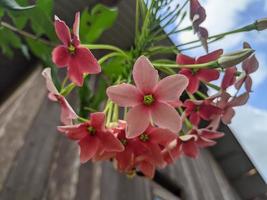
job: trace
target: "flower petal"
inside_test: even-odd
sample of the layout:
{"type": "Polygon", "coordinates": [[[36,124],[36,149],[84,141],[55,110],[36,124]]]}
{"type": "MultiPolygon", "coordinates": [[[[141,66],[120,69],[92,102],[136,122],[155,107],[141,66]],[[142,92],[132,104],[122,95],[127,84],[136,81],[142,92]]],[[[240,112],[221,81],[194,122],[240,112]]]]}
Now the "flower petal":
{"type": "Polygon", "coordinates": [[[159,127],[168,129],[173,132],[176,133],[179,131],[180,131],[182,124],[180,115],[178,114],[174,108],[167,104],[159,102],[157,102],[153,107],[150,112],[151,112],[151,116],[154,123],[159,127]]]}
{"type": "Polygon", "coordinates": [[[159,81],[154,92],[154,94],[157,100],[162,101],[172,101],[179,100],[180,97],[183,92],[186,88],[188,84],[188,79],[183,75],[178,75],[180,74],[176,75],[172,75],[165,78],[159,81]]]}
{"type": "Polygon", "coordinates": [[[85,127],[84,124],[79,124],[75,125],[59,126],[57,127],[58,131],[65,133],[69,139],[76,140],[80,140],[86,137],[89,134],[85,131],[85,127]]]}
{"type": "Polygon", "coordinates": [[[150,140],[152,143],[159,144],[165,146],[166,146],[171,142],[176,139],[177,139],[177,135],[174,133],[166,129],[156,128],[152,130],[149,135],[150,140]]]}
{"type": "Polygon", "coordinates": [[[188,141],[183,143],[182,146],[182,150],[186,156],[190,157],[195,158],[198,156],[199,151],[195,141],[192,139],[188,141]]]}
{"type": "Polygon", "coordinates": [[[96,113],[91,113],[90,115],[91,125],[95,128],[101,130],[103,130],[105,126],[105,114],[102,112],[94,112],[96,113]]]}
{"type": "Polygon", "coordinates": [[[56,33],[58,37],[62,42],[64,45],[68,46],[71,42],[71,36],[69,28],[65,23],[65,22],[61,20],[56,16],[55,15],[55,20],[54,24],[56,33]]]}
{"type": "Polygon", "coordinates": [[[126,137],[129,138],[133,138],[138,136],[144,132],[147,128],[149,125],[150,121],[149,112],[145,106],[141,105],[137,105],[129,110],[126,117],[127,124],[126,137]]]}
{"type": "Polygon", "coordinates": [[[242,64],[242,66],[243,70],[247,73],[245,74],[250,74],[255,72],[259,68],[259,64],[257,59],[255,55],[252,56],[244,61],[242,64]]]}
{"type": "Polygon", "coordinates": [[[195,58],[191,57],[188,56],[181,53],[177,55],[176,59],[176,63],[180,65],[184,65],[195,64],[195,58]]]}
{"type": "Polygon", "coordinates": [[[200,82],[199,84],[199,82],[198,78],[194,76],[191,76],[193,77],[189,79],[189,83],[186,90],[191,93],[193,94],[194,93],[198,90],[200,82]]]}
{"type": "Polygon", "coordinates": [[[139,167],[141,172],[146,176],[150,178],[153,178],[155,173],[155,166],[149,162],[145,161],[144,161],[140,163],[139,167]]]}
{"type": "Polygon", "coordinates": [[[142,97],[140,93],[136,87],[130,84],[127,84],[123,83],[123,84],[112,86],[109,87],[106,92],[108,96],[112,101],[120,106],[126,107],[130,107],[138,105],[141,101],[143,99],[141,99],[142,97]]]}
{"type": "Polygon", "coordinates": [[[237,69],[234,65],[234,67],[227,68],[225,71],[224,77],[223,78],[221,86],[223,90],[227,90],[226,89],[234,84],[236,80],[236,76],[235,75],[237,71],[237,69]]]}
{"type": "Polygon", "coordinates": [[[224,113],[224,114],[221,119],[224,124],[230,124],[233,117],[234,117],[235,113],[234,109],[230,107],[226,109],[224,113]]]}
{"type": "Polygon", "coordinates": [[[90,50],[84,47],[77,47],[75,53],[74,60],[75,58],[75,64],[76,62],[79,68],[82,73],[96,74],[101,72],[101,68],[97,60],[91,52],[90,50]]]}
{"type": "Polygon", "coordinates": [[[144,56],[142,56],[138,58],[133,68],[133,75],[134,81],[138,89],[144,93],[151,93],[154,87],[157,83],[159,78],[157,69],[155,70],[151,62],[144,56]]]}
{"type": "Polygon", "coordinates": [[[76,61],[75,59],[71,58],[69,61],[68,72],[68,76],[71,80],[74,83],[78,86],[82,86],[83,84],[84,79],[83,78],[83,73],[79,70],[79,66],[76,61]]]}
{"type": "Polygon", "coordinates": [[[124,149],[124,147],[120,141],[111,133],[107,131],[103,132],[99,132],[97,133],[98,137],[99,138],[101,143],[102,143],[104,150],[108,152],[122,152],[124,149]]]}
{"type": "Polygon", "coordinates": [[[228,105],[232,107],[241,106],[247,103],[247,102],[249,98],[249,92],[246,92],[242,94],[237,97],[236,97],[230,101],[228,105]]]}
{"type": "Polygon", "coordinates": [[[251,88],[252,90],[252,78],[248,75],[245,81],[245,88],[247,92],[252,92],[251,88]]]}
{"type": "Polygon", "coordinates": [[[51,68],[45,68],[42,72],[42,76],[45,78],[46,82],[46,86],[49,92],[53,93],[54,94],[59,94],[59,93],[53,82],[51,74],[51,68]]]}
{"type": "Polygon", "coordinates": [[[58,96],[58,100],[60,104],[61,108],[61,116],[60,118],[62,123],[66,125],[68,125],[72,124],[72,120],[77,119],[78,117],[77,115],[66,99],[62,96],[58,96]]]}
{"type": "Polygon", "coordinates": [[[221,49],[219,49],[210,53],[200,57],[196,59],[196,63],[200,64],[209,62],[217,60],[223,53],[223,50],[221,49]]]}
{"type": "Polygon", "coordinates": [[[201,80],[203,80],[207,82],[214,81],[212,80],[217,80],[219,78],[220,74],[218,70],[214,69],[200,69],[197,73],[197,77],[201,80]]]}
{"type": "Polygon", "coordinates": [[[83,163],[84,163],[93,158],[93,157],[97,151],[99,143],[99,140],[96,138],[94,138],[89,136],[84,139],[83,139],[79,142],[80,150],[80,162],[83,163]]]}
{"type": "Polygon", "coordinates": [[[68,50],[65,46],[61,45],[57,46],[57,47],[53,49],[52,54],[52,61],[59,67],[66,67],[68,63],[69,59],[69,54],[68,50]]]}
{"type": "Polygon", "coordinates": [[[73,26],[73,33],[77,38],[79,41],[79,34],[80,20],[80,12],[76,12],[75,16],[75,20],[73,26]]]}

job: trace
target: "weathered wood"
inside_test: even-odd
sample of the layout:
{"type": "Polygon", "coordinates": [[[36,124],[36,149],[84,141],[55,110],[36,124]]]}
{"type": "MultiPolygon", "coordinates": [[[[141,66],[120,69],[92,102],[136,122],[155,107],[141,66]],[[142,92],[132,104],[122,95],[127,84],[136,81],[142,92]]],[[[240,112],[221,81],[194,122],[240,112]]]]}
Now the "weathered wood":
{"type": "Polygon", "coordinates": [[[60,199],[61,200],[73,200],[76,194],[76,190],[79,174],[79,170],[80,164],[78,152],[78,146],[75,142],[71,141],[62,135],[59,140],[58,146],[56,150],[53,154],[54,154],[54,158],[50,170],[50,174],[47,186],[47,190],[46,194],[44,198],[48,200],[60,199]]]}
{"type": "Polygon", "coordinates": [[[0,161],[0,192],[1,190],[5,179],[6,179],[8,172],[17,153],[23,145],[25,141],[25,136],[32,122],[38,111],[41,104],[42,100],[45,96],[45,91],[43,86],[44,82],[39,80],[40,78],[41,69],[39,66],[30,76],[30,78],[16,90],[12,96],[8,98],[6,102],[0,107],[0,150],[1,154],[0,161]]]}
{"type": "Polygon", "coordinates": [[[56,131],[56,127],[59,123],[59,118],[58,114],[59,112],[59,108],[57,104],[51,103],[48,99],[44,99],[44,103],[39,111],[31,128],[27,134],[24,145],[21,149],[15,162],[10,171],[3,189],[0,194],[1,199],[10,200],[26,200],[41,199],[46,184],[48,180],[48,176],[50,168],[50,164],[53,157],[53,153],[55,150],[55,146],[58,138],[58,134],[56,131]]]}
{"type": "Polygon", "coordinates": [[[171,177],[181,185],[183,190],[182,199],[199,200],[207,200],[211,199],[222,200],[235,200],[239,199],[238,197],[229,185],[229,184],[214,161],[210,156],[207,151],[202,151],[198,159],[192,160],[193,159],[183,157],[178,160],[175,165],[169,166],[166,170],[167,174],[171,177]]]}
{"type": "Polygon", "coordinates": [[[100,199],[103,200],[151,200],[152,198],[151,188],[150,181],[147,179],[139,177],[136,177],[132,179],[127,178],[125,175],[121,174],[114,170],[112,165],[110,164],[112,163],[105,162],[107,163],[103,163],[102,167],[101,188],[101,192],[100,199]]]}

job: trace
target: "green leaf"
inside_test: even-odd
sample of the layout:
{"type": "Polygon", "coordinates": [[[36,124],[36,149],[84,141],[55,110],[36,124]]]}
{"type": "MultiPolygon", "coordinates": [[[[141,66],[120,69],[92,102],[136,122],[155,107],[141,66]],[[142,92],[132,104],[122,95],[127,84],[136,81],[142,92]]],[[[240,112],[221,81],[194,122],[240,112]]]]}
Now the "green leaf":
{"type": "Polygon", "coordinates": [[[42,43],[37,40],[34,40],[29,38],[27,39],[26,40],[28,45],[31,51],[34,55],[40,59],[49,66],[52,65],[51,56],[51,54],[52,48],[42,43]]]}
{"type": "Polygon", "coordinates": [[[84,43],[92,43],[96,41],[102,34],[103,32],[112,26],[117,18],[118,14],[118,10],[115,8],[109,8],[101,4],[97,4],[91,11],[91,14],[88,10],[84,10],[81,15],[81,20],[80,31],[81,41],[84,43]]]}
{"type": "Polygon", "coordinates": [[[126,68],[125,67],[126,62],[124,58],[122,57],[114,57],[110,59],[109,60],[109,61],[102,65],[102,69],[103,71],[108,77],[112,78],[116,77],[115,78],[124,73],[126,68]]]}
{"type": "Polygon", "coordinates": [[[80,104],[79,115],[82,117],[87,118],[88,116],[88,110],[84,109],[87,107],[89,107],[91,98],[91,93],[90,84],[89,79],[90,81],[90,76],[88,76],[84,79],[84,83],[82,87],[80,88],[79,89],[80,104]]]}
{"type": "Polygon", "coordinates": [[[97,89],[93,96],[92,96],[90,104],[90,107],[97,110],[99,109],[101,102],[107,98],[106,91],[106,89],[108,85],[108,84],[101,76],[98,78],[97,85],[97,89]]]}
{"type": "Polygon", "coordinates": [[[3,54],[4,54],[9,57],[11,57],[13,56],[13,52],[12,48],[20,48],[21,46],[21,41],[19,37],[16,34],[9,30],[5,28],[1,28],[0,31],[0,46],[3,54]]]}
{"type": "Polygon", "coordinates": [[[20,11],[30,9],[34,7],[34,5],[28,6],[21,6],[14,0],[0,0],[0,6],[1,6],[9,10],[13,10],[20,11]]]}

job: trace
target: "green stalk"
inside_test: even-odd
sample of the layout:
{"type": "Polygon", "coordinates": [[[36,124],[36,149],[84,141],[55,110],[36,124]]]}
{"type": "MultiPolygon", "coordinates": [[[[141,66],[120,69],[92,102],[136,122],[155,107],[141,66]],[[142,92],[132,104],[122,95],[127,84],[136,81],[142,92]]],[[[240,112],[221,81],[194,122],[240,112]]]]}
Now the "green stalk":
{"type": "MultiPolygon", "coordinates": [[[[256,24],[254,23],[252,24],[250,24],[241,28],[239,28],[235,30],[229,31],[224,33],[213,35],[207,38],[209,39],[218,38],[222,38],[229,35],[238,33],[251,31],[253,30],[257,30],[256,24]]],[[[187,45],[192,44],[199,42],[199,40],[195,40],[190,42],[189,42],[178,45],[175,47],[179,47],[187,45]]]]}
{"type": "Polygon", "coordinates": [[[117,47],[112,45],[100,44],[85,44],[81,45],[92,50],[95,49],[110,50],[115,51],[120,53],[126,57],[128,57],[128,55],[121,49],[117,47]]]}
{"type": "Polygon", "coordinates": [[[188,68],[193,69],[210,68],[219,68],[220,66],[217,61],[211,61],[211,62],[200,64],[184,65],[172,64],[158,63],[154,63],[152,64],[156,67],[160,67],[162,66],[170,68],[188,68]]]}

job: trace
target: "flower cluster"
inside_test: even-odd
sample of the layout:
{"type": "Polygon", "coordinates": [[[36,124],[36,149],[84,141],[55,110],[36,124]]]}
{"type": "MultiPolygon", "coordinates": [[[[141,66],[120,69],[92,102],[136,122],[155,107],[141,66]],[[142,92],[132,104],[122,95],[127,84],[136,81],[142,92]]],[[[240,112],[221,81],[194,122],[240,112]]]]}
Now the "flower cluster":
{"type": "MultiPolygon", "coordinates": [[[[111,160],[119,171],[129,174],[135,171],[140,171],[146,176],[152,178],[156,168],[162,168],[173,162],[182,155],[194,158],[198,156],[199,150],[216,144],[216,139],[221,138],[224,134],[217,130],[220,123],[229,124],[235,113],[234,107],[240,106],[246,103],[252,90],[252,80],[250,75],[258,69],[258,62],[249,45],[245,43],[242,51],[229,55],[223,55],[223,50],[217,50],[202,56],[195,58],[179,53],[175,65],[178,70],[172,75],[162,76],[147,57],[141,56],[136,59],[131,71],[133,82],[130,78],[121,80],[121,77],[105,90],[108,98],[106,106],[103,112],[92,112],[87,120],[78,116],[66,100],[65,95],[66,87],[58,91],[53,82],[49,67],[42,72],[45,77],[50,99],[59,103],[61,107],[61,124],[57,129],[71,140],[77,141],[80,151],[80,158],[81,164],[88,161],[111,160]],[[208,96],[205,92],[205,88],[212,88],[216,90],[215,94],[208,96]],[[232,95],[228,92],[230,87],[236,89],[236,93],[232,95]],[[242,62],[242,73],[235,65],[242,62]],[[217,85],[211,82],[216,80],[221,83],[217,85]]],[[[89,49],[80,44],[79,35],[79,12],[75,18],[72,34],[64,22],[56,17],[55,22],[56,33],[63,44],[56,47],[52,53],[53,62],[60,68],[66,66],[68,71],[67,76],[74,85],[82,86],[86,75],[100,73],[101,69],[96,59],[89,49]]],[[[194,25],[194,29],[199,30],[199,25],[204,17],[203,9],[197,1],[192,1],[191,9],[193,13],[192,18],[194,25]],[[197,14],[200,18],[196,19],[197,14]]]]}

